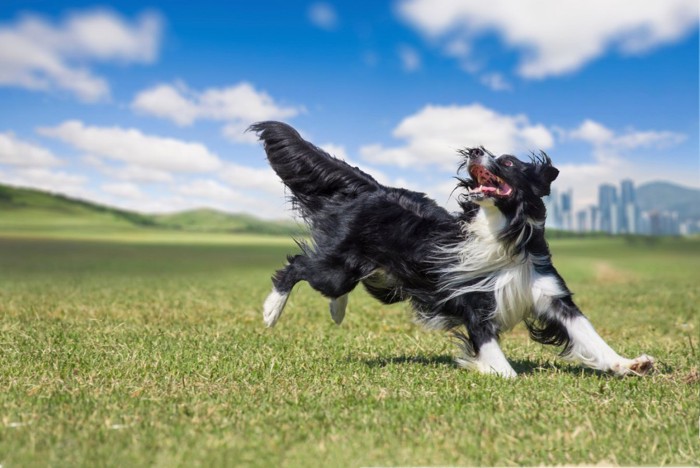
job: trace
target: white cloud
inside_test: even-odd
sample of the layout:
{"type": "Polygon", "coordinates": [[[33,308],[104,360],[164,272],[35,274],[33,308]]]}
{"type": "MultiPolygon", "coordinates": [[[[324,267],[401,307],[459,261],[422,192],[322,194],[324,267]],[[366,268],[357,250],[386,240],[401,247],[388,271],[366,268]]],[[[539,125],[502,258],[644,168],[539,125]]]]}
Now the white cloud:
{"type": "Polygon", "coordinates": [[[335,157],[343,160],[349,163],[349,157],[346,150],[344,146],[332,143],[325,143],[326,144],[317,145],[326,152],[335,157]]]}
{"type": "Polygon", "coordinates": [[[138,186],[132,183],[124,182],[120,183],[107,183],[100,186],[100,189],[104,192],[108,194],[122,198],[139,199],[143,198],[144,194],[138,186]]]}
{"type": "Polygon", "coordinates": [[[12,185],[35,188],[54,192],[63,193],[68,195],[81,196],[85,193],[84,184],[87,180],[84,176],[62,171],[57,171],[40,167],[22,167],[1,175],[4,182],[12,185]]]}
{"type": "Polygon", "coordinates": [[[4,164],[16,166],[51,166],[60,164],[60,160],[48,150],[42,147],[19,139],[10,131],[5,133],[0,133],[0,164],[4,164]]]}
{"type": "Polygon", "coordinates": [[[417,51],[413,48],[407,45],[403,45],[399,47],[398,53],[402,64],[403,70],[410,73],[419,70],[421,67],[421,58],[417,51]]]}
{"type": "Polygon", "coordinates": [[[656,147],[657,148],[663,148],[675,145],[685,140],[686,136],[683,134],[667,131],[639,131],[632,129],[628,129],[622,133],[618,134],[599,123],[590,119],[586,119],[579,127],[563,135],[563,136],[584,141],[592,145],[597,149],[604,151],[618,151],[628,149],[656,147]]]}
{"type": "Polygon", "coordinates": [[[631,130],[616,138],[615,144],[628,149],[647,147],[653,147],[664,148],[678,144],[685,140],[687,136],[675,132],[663,131],[637,131],[631,130]]]}
{"type": "Polygon", "coordinates": [[[585,141],[593,145],[599,145],[606,144],[615,138],[614,133],[610,130],[597,122],[587,119],[577,128],[569,132],[568,135],[571,138],[585,141]]]}
{"type": "Polygon", "coordinates": [[[237,201],[240,199],[240,195],[230,188],[217,181],[210,179],[199,179],[183,185],[177,189],[178,193],[189,196],[201,198],[206,198],[221,201],[237,201]]]}
{"type": "Polygon", "coordinates": [[[86,126],[82,122],[71,120],[54,127],[45,127],[37,130],[41,135],[58,139],[71,145],[95,157],[120,161],[130,165],[161,171],[190,173],[211,171],[220,168],[222,163],[218,156],[207,149],[203,144],[143,134],[140,130],[131,128],[86,126]]]}
{"type": "Polygon", "coordinates": [[[132,108],[145,113],[170,120],[181,126],[191,125],[199,115],[197,104],[193,102],[182,94],[187,93],[191,93],[183,86],[174,86],[166,84],[161,84],[139,93],[132,102],[132,108]]]}
{"type": "Polygon", "coordinates": [[[283,185],[279,178],[270,167],[256,168],[229,163],[219,173],[219,177],[236,188],[259,190],[279,196],[283,195],[283,185]]]}
{"type": "MultiPolygon", "coordinates": [[[[554,186],[564,189],[573,188],[576,210],[597,203],[598,185],[602,183],[617,183],[624,178],[633,179],[637,184],[655,180],[669,180],[686,185],[698,186],[697,171],[680,172],[667,164],[657,164],[651,165],[640,162],[638,155],[629,153],[633,150],[653,149],[659,150],[675,146],[685,140],[686,136],[677,132],[651,130],[643,131],[632,129],[617,132],[592,119],[586,119],[577,128],[568,131],[560,130],[562,141],[570,139],[583,141],[591,145],[593,160],[582,163],[573,163],[555,164],[561,172],[554,186]]],[[[668,163],[668,156],[664,159],[668,163]]]]}
{"type": "Polygon", "coordinates": [[[139,182],[169,182],[173,181],[173,177],[169,172],[161,170],[146,168],[136,165],[128,165],[118,168],[112,168],[107,174],[118,179],[139,182]]]}
{"type": "Polygon", "coordinates": [[[336,29],[338,25],[338,17],[336,11],[330,4],[323,2],[319,2],[311,5],[308,10],[308,17],[312,24],[322,29],[329,31],[336,29]]]}
{"type": "Polygon", "coordinates": [[[453,57],[460,58],[469,57],[472,52],[472,46],[468,40],[464,38],[457,37],[447,42],[444,47],[444,50],[446,54],[453,57]]]}
{"type": "Polygon", "coordinates": [[[395,138],[405,140],[406,145],[390,148],[377,144],[361,147],[360,153],[364,160],[374,163],[396,165],[402,167],[417,167],[431,165],[436,165],[452,171],[458,162],[456,150],[466,147],[483,146],[496,153],[513,153],[519,151],[547,149],[554,145],[553,134],[542,124],[531,124],[526,115],[502,115],[477,103],[465,106],[440,106],[428,105],[416,113],[403,119],[392,133],[395,138]]]}
{"type": "Polygon", "coordinates": [[[380,183],[387,185],[391,185],[392,183],[391,179],[383,172],[373,167],[368,166],[364,163],[360,163],[349,157],[344,146],[331,143],[327,143],[318,146],[333,156],[344,161],[349,165],[353,167],[356,167],[370,175],[380,183]]]}
{"type": "Polygon", "coordinates": [[[271,120],[269,119],[255,119],[257,120],[245,121],[239,121],[226,124],[222,129],[222,135],[229,140],[240,143],[254,144],[258,142],[258,138],[255,133],[247,131],[248,127],[254,122],[261,120],[271,120]]]}
{"type": "Polygon", "coordinates": [[[542,0],[525,2],[514,0],[492,0],[487,2],[443,0],[404,0],[399,4],[398,13],[409,23],[432,40],[443,42],[446,52],[463,60],[473,53],[475,38],[495,32],[504,44],[522,53],[517,72],[522,77],[536,79],[571,73],[612,50],[617,50],[624,54],[635,54],[679,40],[698,26],[698,4],[696,0],[615,0],[591,0],[573,3],[556,0],[542,0]]]}
{"type": "Polygon", "coordinates": [[[482,84],[495,91],[508,91],[512,90],[512,87],[500,73],[486,73],[481,76],[480,80],[482,84]]]}
{"type": "Polygon", "coordinates": [[[35,90],[65,90],[88,102],[95,101],[109,97],[109,84],[102,78],[95,75],[84,65],[89,62],[106,61],[149,63],[156,59],[160,43],[162,27],[160,17],[152,13],[143,14],[131,22],[111,12],[99,10],[71,14],[58,24],[49,23],[46,19],[32,15],[24,16],[15,22],[0,26],[0,85],[15,86],[35,90]]]}
{"type": "Polygon", "coordinates": [[[130,164],[125,165],[111,164],[101,158],[91,155],[85,155],[82,159],[85,163],[95,168],[108,177],[131,182],[161,183],[174,181],[173,174],[166,171],[141,167],[141,166],[130,164]]]}
{"type": "Polygon", "coordinates": [[[176,188],[176,192],[186,198],[186,204],[191,207],[206,206],[227,212],[245,212],[261,218],[272,219],[288,218],[290,214],[289,207],[285,204],[285,200],[280,194],[273,197],[265,197],[255,196],[237,191],[213,179],[197,179],[181,185],[176,188]]]}
{"type": "Polygon", "coordinates": [[[193,124],[196,120],[201,119],[228,122],[223,129],[224,135],[234,141],[250,143],[257,140],[254,135],[243,132],[251,123],[262,120],[284,119],[295,116],[302,112],[304,108],[279,105],[267,92],[256,90],[252,84],[244,82],[224,88],[209,88],[202,91],[191,90],[184,83],[168,84],[160,84],[154,87],[140,92],[134,99],[131,105],[137,111],[173,121],[178,125],[185,126],[193,124]]]}

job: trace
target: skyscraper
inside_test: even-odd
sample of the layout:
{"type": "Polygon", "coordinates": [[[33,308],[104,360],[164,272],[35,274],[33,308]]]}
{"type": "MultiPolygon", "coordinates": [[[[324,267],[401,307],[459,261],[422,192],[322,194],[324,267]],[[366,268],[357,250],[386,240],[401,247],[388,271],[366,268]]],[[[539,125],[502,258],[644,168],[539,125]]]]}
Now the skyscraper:
{"type": "Polygon", "coordinates": [[[631,203],[636,203],[636,193],[633,181],[629,179],[621,180],[621,200],[624,205],[631,203]]]}
{"type": "Polygon", "coordinates": [[[615,234],[619,232],[618,225],[619,227],[619,211],[617,207],[617,190],[615,186],[607,184],[603,184],[599,186],[599,227],[601,231],[615,234]]]}
{"type": "Polygon", "coordinates": [[[546,227],[557,229],[562,229],[561,217],[560,200],[556,189],[551,189],[550,195],[545,197],[544,196],[544,201],[547,213],[546,223],[546,227]]]}
{"type": "Polygon", "coordinates": [[[619,205],[620,223],[620,231],[627,233],[636,233],[638,230],[638,217],[636,199],[636,193],[633,181],[628,179],[621,181],[621,196],[619,205]]]}
{"type": "Polygon", "coordinates": [[[570,189],[561,194],[560,212],[561,220],[561,228],[568,231],[573,230],[573,222],[572,199],[572,190],[570,189]]]}
{"type": "Polygon", "coordinates": [[[586,209],[578,211],[576,216],[577,220],[577,232],[584,233],[582,232],[587,232],[591,230],[590,228],[589,213],[586,209]]]}

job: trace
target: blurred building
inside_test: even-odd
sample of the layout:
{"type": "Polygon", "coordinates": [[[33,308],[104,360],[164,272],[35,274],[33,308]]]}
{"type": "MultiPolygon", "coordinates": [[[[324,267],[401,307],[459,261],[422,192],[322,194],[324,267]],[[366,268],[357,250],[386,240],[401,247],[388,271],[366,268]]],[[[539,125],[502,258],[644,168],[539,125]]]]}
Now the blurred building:
{"type": "Polygon", "coordinates": [[[562,229],[561,214],[560,201],[558,195],[557,189],[551,189],[550,195],[543,198],[545,205],[547,214],[546,223],[546,227],[554,229],[562,229]]]}
{"type": "Polygon", "coordinates": [[[561,194],[560,205],[560,216],[561,218],[560,222],[561,228],[565,230],[570,231],[574,230],[573,217],[573,211],[572,199],[573,193],[571,189],[561,194]]]}
{"type": "Polygon", "coordinates": [[[625,233],[634,234],[638,232],[638,219],[639,215],[638,211],[635,188],[632,180],[626,179],[621,182],[621,193],[619,205],[619,212],[620,232],[625,233]]]}
{"type": "Polygon", "coordinates": [[[599,210],[600,222],[599,226],[601,231],[617,235],[619,227],[619,213],[617,205],[617,190],[615,186],[608,184],[603,184],[599,186],[599,201],[598,206],[599,210]]]}

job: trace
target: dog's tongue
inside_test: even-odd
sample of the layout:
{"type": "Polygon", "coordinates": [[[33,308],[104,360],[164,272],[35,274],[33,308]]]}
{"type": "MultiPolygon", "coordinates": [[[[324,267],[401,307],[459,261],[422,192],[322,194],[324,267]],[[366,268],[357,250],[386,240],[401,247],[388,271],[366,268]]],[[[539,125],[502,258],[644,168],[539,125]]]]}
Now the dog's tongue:
{"type": "Polygon", "coordinates": [[[497,194],[502,195],[508,195],[511,193],[512,189],[509,185],[504,182],[496,189],[497,194]]]}
{"type": "Polygon", "coordinates": [[[489,186],[484,186],[483,184],[480,188],[482,192],[496,192],[497,190],[497,188],[489,186]]]}

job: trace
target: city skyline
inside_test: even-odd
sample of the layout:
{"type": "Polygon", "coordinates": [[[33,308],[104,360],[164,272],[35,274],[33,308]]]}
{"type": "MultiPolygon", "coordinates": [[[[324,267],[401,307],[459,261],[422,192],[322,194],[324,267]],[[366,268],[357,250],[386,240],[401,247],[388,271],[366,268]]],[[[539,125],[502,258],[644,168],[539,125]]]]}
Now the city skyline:
{"type": "MultiPolygon", "coordinates": [[[[616,235],[629,234],[636,235],[688,235],[700,233],[700,218],[691,216],[680,216],[677,211],[660,209],[641,210],[637,197],[637,184],[631,179],[621,179],[617,185],[606,183],[598,184],[598,199],[596,204],[589,205],[582,209],[573,210],[574,193],[572,189],[560,191],[553,187],[551,194],[544,199],[547,210],[547,228],[583,233],[588,232],[600,232],[616,235]]],[[[662,183],[673,183],[659,180],[662,183]]]]}

